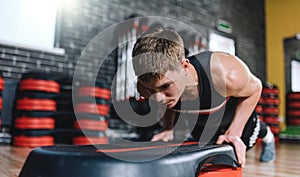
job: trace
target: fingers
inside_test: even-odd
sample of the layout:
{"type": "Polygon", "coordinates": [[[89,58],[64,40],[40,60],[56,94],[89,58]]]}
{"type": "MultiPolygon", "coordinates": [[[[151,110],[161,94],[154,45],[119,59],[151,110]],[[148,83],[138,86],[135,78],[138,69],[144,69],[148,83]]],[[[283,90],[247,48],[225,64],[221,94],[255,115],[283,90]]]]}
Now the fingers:
{"type": "Polygon", "coordinates": [[[158,141],[162,139],[164,135],[162,134],[164,133],[160,133],[154,136],[153,137],[151,140],[152,141],[158,141]]]}
{"type": "Polygon", "coordinates": [[[221,144],[225,142],[229,142],[228,141],[225,135],[220,135],[218,138],[217,142],[215,143],[217,144],[221,144]]]}
{"type": "Polygon", "coordinates": [[[170,141],[174,139],[173,132],[174,131],[166,131],[162,132],[154,136],[153,137],[151,140],[152,141],[157,141],[161,140],[165,142],[166,142],[170,141]]]}
{"type": "Polygon", "coordinates": [[[239,164],[244,168],[246,163],[246,147],[242,141],[240,142],[233,143],[233,144],[235,148],[236,153],[238,160],[239,164]]]}
{"type": "Polygon", "coordinates": [[[246,147],[245,145],[239,137],[235,136],[229,136],[229,142],[234,146],[237,158],[240,165],[244,168],[246,163],[246,147]]]}
{"type": "Polygon", "coordinates": [[[165,142],[167,142],[173,140],[173,133],[168,133],[170,132],[166,133],[165,136],[161,139],[165,142]]]}
{"type": "Polygon", "coordinates": [[[246,147],[245,145],[240,138],[236,136],[226,135],[220,135],[217,140],[216,144],[221,144],[225,142],[227,143],[231,143],[234,147],[236,153],[237,159],[240,165],[244,168],[246,163],[246,147]]]}

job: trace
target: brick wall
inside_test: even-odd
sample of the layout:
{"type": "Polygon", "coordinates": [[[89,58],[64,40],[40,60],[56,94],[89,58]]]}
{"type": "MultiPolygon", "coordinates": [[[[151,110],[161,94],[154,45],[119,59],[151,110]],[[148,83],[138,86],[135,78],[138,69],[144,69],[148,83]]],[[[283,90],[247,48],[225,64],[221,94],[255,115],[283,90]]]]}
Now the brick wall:
{"type": "MultiPolygon", "coordinates": [[[[237,55],[241,57],[249,66],[252,71],[264,81],[266,80],[265,63],[265,40],[264,1],[258,0],[252,1],[242,0],[238,1],[230,0],[201,0],[197,1],[189,0],[170,0],[162,1],[158,0],[146,1],[116,0],[78,0],[76,5],[71,8],[64,10],[62,16],[63,16],[62,31],[60,38],[60,46],[66,50],[68,61],[75,63],[80,55],[81,51],[92,38],[99,32],[109,26],[121,21],[125,18],[134,13],[144,16],[160,16],[174,18],[191,26],[202,34],[207,37],[208,30],[215,28],[215,21],[220,18],[228,21],[232,23],[233,29],[232,36],[236,39],[237,47],[237,55]]],[[[115,60],[111,58],[106,63],[108,66],[105,71],[101,71],[107,76],[114,73],[113,66],[115,66],[115,60]]]]}
{"type": "MultiPolygon", "coordinates": [[[[65,54],[48,53],[41,50],[22,49],[17,46],[2,44],[0,46],[0,57],[1,65],[0,70],[4,72],[4,75],[12,77],[19,77],[18,74],[30,69],[40,69],[67,72],[72,73],[81,52],[89,41],[99,32],[107,27],[120,21],[127,17],[133,13],[137,13],[144,16],[150,16],[150,15],[174,18],[191,26],[204,35],[207,36],[209,30],[214,28],[215,21],[219,18],[232,22],[233,30],[232,36],[236,38],[237,46],[237,55],[241,57],[249,66],[251,70],[263,80],[266,80],[265,63],[265,44],[264,1],[260,0],[246,1],[248,0],[241,0],[237,1],[233,0],[201,0],[197,1],[189,0],[168,0],[162,1],[158,0],[146,1],[118,0],[75,0],[73,6],[63,9],[60,22],[61,32],[58,36],[59,41],[56,41],[61,48],[65,49],[65,54]]],[[[114,74],[114,70],[115,62],[114,57],[108,57],[103,73],[107,76],[114,74]]],[[[109,81],[109,79],[104,80],[109,81]]]]}
{"type": "Polygon", "coordinates": [[[45,49],[39,49],[23,46],[12,44],[5,43],[0,43],[0,71],[2,71],[4,77],[19,79],[22,73],[32,70],[42,70],[62,72],[69,72],[70,67],[64,56],[64,49],[55,49],[51,50],[45,49]]]}

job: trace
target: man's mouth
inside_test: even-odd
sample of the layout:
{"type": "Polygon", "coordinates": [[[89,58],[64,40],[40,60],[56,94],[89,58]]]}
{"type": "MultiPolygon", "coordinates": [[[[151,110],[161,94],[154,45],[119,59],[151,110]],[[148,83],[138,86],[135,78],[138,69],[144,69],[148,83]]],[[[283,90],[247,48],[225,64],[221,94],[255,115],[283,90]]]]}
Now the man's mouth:
{"type": "Polygon", "coordinates": [[[173,102],[172,101],[171,99],[170,101],[168,101],[164,104],[169,108],[170,108],[173,102]]]}

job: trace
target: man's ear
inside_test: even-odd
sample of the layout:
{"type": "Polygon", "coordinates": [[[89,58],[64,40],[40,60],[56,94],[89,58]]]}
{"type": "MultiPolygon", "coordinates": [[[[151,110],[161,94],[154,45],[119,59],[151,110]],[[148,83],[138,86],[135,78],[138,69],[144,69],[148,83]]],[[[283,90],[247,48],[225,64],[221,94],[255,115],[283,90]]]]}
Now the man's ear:
{"type": "Polygon", "coordinates": [[[189,60],[186,58],[184,58],[181,63],[184,69],[188,68],[188,67],[190,64],[189,60]]]}

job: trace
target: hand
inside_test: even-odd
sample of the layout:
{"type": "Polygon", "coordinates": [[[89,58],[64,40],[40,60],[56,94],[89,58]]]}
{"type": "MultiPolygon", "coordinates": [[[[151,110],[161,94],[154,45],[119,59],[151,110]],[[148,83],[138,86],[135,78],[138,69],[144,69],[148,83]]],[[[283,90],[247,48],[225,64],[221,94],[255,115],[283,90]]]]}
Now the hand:
{"type": "Polygon", "coordinates": [[[235,150],[238,160],[238,161],[243,168],[245,167],[246,161],[246,147],[242,140],[241,141],[240,137],[231,135],[220,135],[216,143],[217,144],[221,144],[225,142],[227,143],[231,143],[234,146],[235,150]]]}
{"type": "Polygon", "coordinates": [[[166,142],[170,141],[174,139],[173,130],[166,130],[162,132],[153,136],[154,137],[150,140],[153,141],[157,141],[161,140],[165,142],[166,142]]]}

